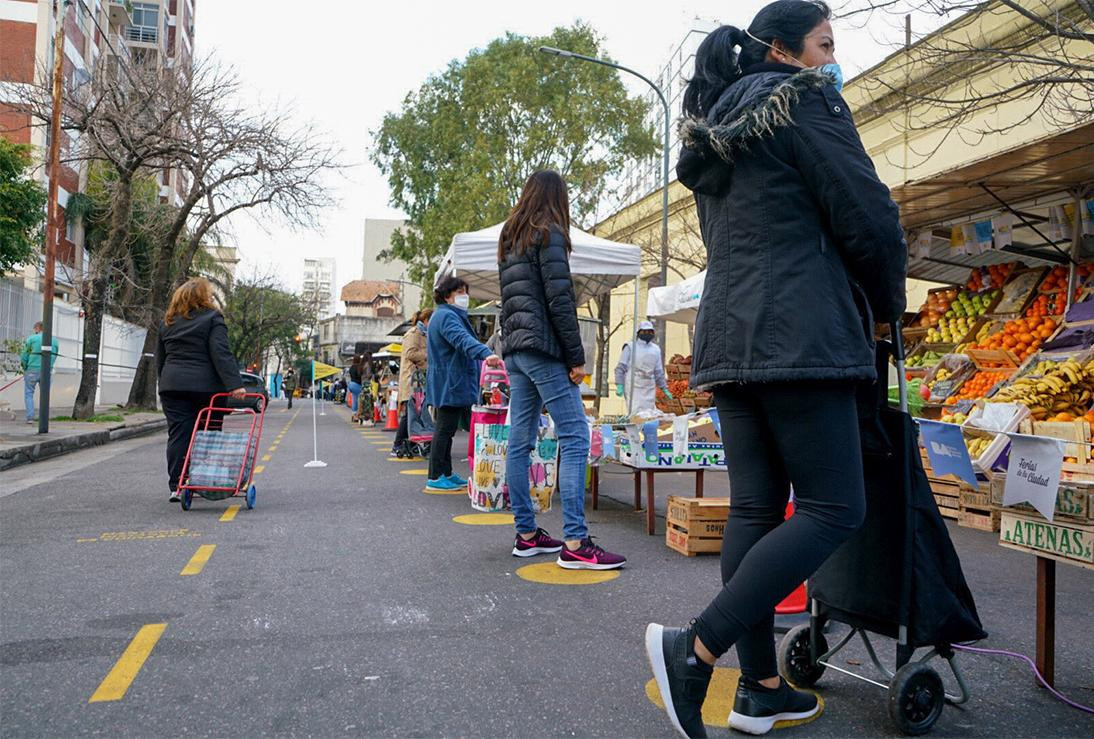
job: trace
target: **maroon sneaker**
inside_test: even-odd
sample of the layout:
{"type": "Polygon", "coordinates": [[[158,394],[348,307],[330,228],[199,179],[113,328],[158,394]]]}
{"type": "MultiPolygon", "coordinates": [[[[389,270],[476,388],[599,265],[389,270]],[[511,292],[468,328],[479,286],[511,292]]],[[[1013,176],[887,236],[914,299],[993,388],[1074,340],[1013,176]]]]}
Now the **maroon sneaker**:
{"type": "Polygon", "coordinates": [[[512,554],[518,557],[528,557],[544,553],[552,553],[560,551],[563,547],[563,542],[552,538],[543,528],[537,528],[534,536],[528,540],[523,539],[519,534],[516,536],[512,554]]]}
{"type": "Polygon", "coordinates": [[[578,569],[607,570],[621,568],[626,562],[626,557],[608,552],[599,546],[593,543],[591,538],[587,538],[581,541],[581,546],[577,549],[572,551],[567,548],[563,548],[557,560],[559,566],[568,569],[578,569]]]}

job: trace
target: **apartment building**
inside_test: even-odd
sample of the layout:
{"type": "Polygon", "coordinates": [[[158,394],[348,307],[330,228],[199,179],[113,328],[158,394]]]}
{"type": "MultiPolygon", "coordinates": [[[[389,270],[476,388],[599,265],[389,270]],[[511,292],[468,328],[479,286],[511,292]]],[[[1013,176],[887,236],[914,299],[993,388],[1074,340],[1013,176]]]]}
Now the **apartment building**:
{"type": "Polygon", "coordinates": [[[334,293],[336,270],[336,262],[335,258],[304,258],[302,296],[307,304],[316,306],[318,320],[322,320],[335,314],[335,298],[334,293]]]}
{"type": "Polygon", "coordinates": [[[395,231],[406,227],[406,221],[399,219],[366,219],[364,224],[362,269],[361,274],[363,280],[381,280],[394,281],[402,285],[401,299],[403,315],[409,316],[419,309],[422,298],[421,286],[408,282],[409,269],[407,264],[399,260],[387,261],[380,258],[380,254],[390,248],[392,237],[395,231]]]}

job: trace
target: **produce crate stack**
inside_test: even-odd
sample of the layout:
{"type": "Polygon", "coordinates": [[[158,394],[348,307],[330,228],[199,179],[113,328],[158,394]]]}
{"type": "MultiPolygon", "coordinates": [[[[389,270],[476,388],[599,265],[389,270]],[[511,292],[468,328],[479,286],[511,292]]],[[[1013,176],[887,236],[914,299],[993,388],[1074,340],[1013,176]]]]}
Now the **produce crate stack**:
{"type": "Polygon", "coordinates": [[[670,391],[674,397],[670,400],[658,389],[656,398],[657,408],[664,412],[679,415],[694,412],[699,409],[710,407],[712,403],[712,398],[710,392],[697,392],[690,387],[690,379],[692,363],[692,357],[675,354],[666,365],[666,377],[670,391]]]}
{"type": "Polygon", "coordinates": [[[666,531],[666,546],[690,557],[700,553],[720,553],[725,526],[729,511],[729,498],[695,498],[676,496],[669,496],[667,500],[666,531]]]}
{"type": "Polygon", "coordinates": [[[999,532],[1000,510],[993,505],[992,494],[993,479],[981,482],[975,489],[964,483],[961,484],[959,494],[959,508],[958,525],[963,527],[990,532],[999,532]]]}
{"type": "Polygon", "coordinates": [[[962,482],[954,475],[936,476],[931,467],[925,450],[921,447],[920,451],[924,470],[926,474],[936,503],[942,516],[954,520],[959,519],[960,511],[960,489],[962,482]]]}
{"type": "Polygon", "coordinates": [[[1001,476],[993,480],[991,491],[993,504],[1000,512],[999,542],[1002,546],[1094,569],[1094,481],[1062,481],[1059,488],[1052,523],[1026,503],[1002,508],[1005,482],[1001,476]]]}

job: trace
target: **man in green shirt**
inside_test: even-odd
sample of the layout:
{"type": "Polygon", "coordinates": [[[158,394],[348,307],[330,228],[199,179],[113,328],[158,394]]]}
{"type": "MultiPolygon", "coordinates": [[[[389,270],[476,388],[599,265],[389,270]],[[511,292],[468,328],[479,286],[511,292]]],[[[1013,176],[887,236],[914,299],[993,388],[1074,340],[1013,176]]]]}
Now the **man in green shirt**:
{"type": "MultiPolygon", "coordinates": [[[[41,375],[42,323],[38,322],[34,324],[34,332],[26,340],[21,356],[21,364],[24,375],[24,391],[26,415],[26,423],[31,424],[35,423],[34,414],[34,392],[40,381],[41,375]]],[[[51,369],[55,364],[58,351],[58,343],[56,337],[52,337],[52,358],[50,364],[51,369]]]]}

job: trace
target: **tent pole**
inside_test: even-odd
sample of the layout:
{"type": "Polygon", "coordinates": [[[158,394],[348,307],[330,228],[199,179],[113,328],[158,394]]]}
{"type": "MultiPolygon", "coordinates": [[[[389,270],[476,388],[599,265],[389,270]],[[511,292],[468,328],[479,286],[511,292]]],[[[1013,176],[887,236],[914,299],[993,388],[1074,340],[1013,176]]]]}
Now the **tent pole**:
{"type": "Polygon", "coordinates": [[[633,322],[632,341],[630,345],[631,356],[630,361],[630,369],[628,381],[627,398],[627,414],[629,418],[634,413],[634,381],[636,373],[635,369],[635,355],[637,344],[637,337],[639,321],[639,313],[640,307],[639,296],[641,273],[635,276],[635,285],[633,305],[633,322]]]}
{"type": "Polygon", "coordinates": [[[1071,255],[1065,314],[1071,308],[1078,278],[1077,267],[1082,241],[1082,198],[1083,192],[1082,188],[1077,188],[1073,191],[1074,199],[1074,207],[1071,255]]]}

